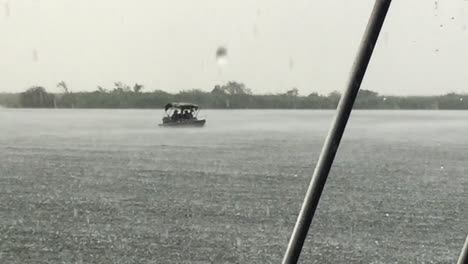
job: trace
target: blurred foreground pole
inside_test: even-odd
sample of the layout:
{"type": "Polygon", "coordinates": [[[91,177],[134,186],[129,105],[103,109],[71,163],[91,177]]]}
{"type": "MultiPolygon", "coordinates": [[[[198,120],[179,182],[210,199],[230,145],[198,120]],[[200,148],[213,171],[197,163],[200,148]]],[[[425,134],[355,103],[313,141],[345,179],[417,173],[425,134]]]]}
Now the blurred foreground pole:
{"type": "Polygon", "coordinates": [[[334,121],[326,139],[303,203],[297,221],[282,262],[284,264],[295,264],[298,260],[321,195],[336,153],[361,84],[371,57],[381,29],[391,2],[391,0],[376,0],[371,16],[358,52],[357,57],[352,68],[350,77],[345,90],[340,100],[334,121]]]}
{"type": "Polygon", "coordinates": [[[457,263],[460,264],[468,264],[468,236],[467,236],[463,247],[457,263]]]}

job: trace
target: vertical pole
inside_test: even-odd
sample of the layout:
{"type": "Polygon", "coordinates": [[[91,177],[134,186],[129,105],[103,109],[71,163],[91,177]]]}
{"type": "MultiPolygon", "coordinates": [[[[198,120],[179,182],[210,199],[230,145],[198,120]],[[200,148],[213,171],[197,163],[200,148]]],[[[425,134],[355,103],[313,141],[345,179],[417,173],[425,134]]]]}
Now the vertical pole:
{"type": "Polygon", "coordinates": [[[341,98],[339,103],[334,121],[326,139],[303,203],[293,232],[282,262],[284,264],[295,264],[298,260],[322,192],[344,131],[362,81],[372,54],[391,2],[391,0],[376,0],[374,7],[356,58],[351,73],[346,89],[341,98]]]}
{"type": "Polygon", "coordinates": [[[461,253],[458,260],[457,264],[467,264],[468,262],[468,236],[467,236],[461,253]]]}

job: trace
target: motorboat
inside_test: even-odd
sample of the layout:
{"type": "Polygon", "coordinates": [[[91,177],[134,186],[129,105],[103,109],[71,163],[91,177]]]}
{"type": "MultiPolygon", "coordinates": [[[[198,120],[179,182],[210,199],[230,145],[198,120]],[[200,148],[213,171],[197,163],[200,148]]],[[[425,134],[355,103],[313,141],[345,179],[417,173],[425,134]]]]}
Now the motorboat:
{"type": "Polygon", "coordinates": [[[207,121],[204,119],[198,119],[197,117],[200,111],[200,107],[198,105],[190,103],[174,102],[172,103],[168,103],[165,107],[165,112],[166,116],[162,118],[162,123],[158,126],[167,127],[203,127],[207,121]]]}

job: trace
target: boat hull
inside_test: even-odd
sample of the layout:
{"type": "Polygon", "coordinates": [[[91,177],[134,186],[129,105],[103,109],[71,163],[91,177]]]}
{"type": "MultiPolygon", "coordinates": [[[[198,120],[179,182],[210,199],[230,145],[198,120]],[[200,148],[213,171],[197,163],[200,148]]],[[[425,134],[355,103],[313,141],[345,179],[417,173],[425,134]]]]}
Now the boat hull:
{"type": "Polygon", "coordinates": [[[202,127],[205,125],[206,121],[207,120],[183,120],[185,121],[166,122],[159,124],[159,126],[164,127],[202,127]]]}

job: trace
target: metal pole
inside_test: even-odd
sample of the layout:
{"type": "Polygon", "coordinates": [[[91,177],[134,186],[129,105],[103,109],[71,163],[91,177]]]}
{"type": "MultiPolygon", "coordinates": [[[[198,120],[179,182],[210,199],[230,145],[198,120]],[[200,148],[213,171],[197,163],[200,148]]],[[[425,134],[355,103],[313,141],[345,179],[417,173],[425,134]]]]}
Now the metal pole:
{"type": "Polygon", "coordinates": [[[375,4],[356,58],[351,73],[346,89],[340,100],[334,121],[326,139],[306,195],[294,229],[282,262],[284,264],[292,264],[297,263],[305,240],[322,192],[324,187],[331,167],[356,97],[370,60],[381,29],[391,2],[391,0],[376,0],[375,4]]]}
{"type": "Polygon", "coordinates": [[[465,242],[464,247],[463,245],[462,251],[459,257],[457,264],[468,264],[468,237],[467,235],[465,242]]]}

